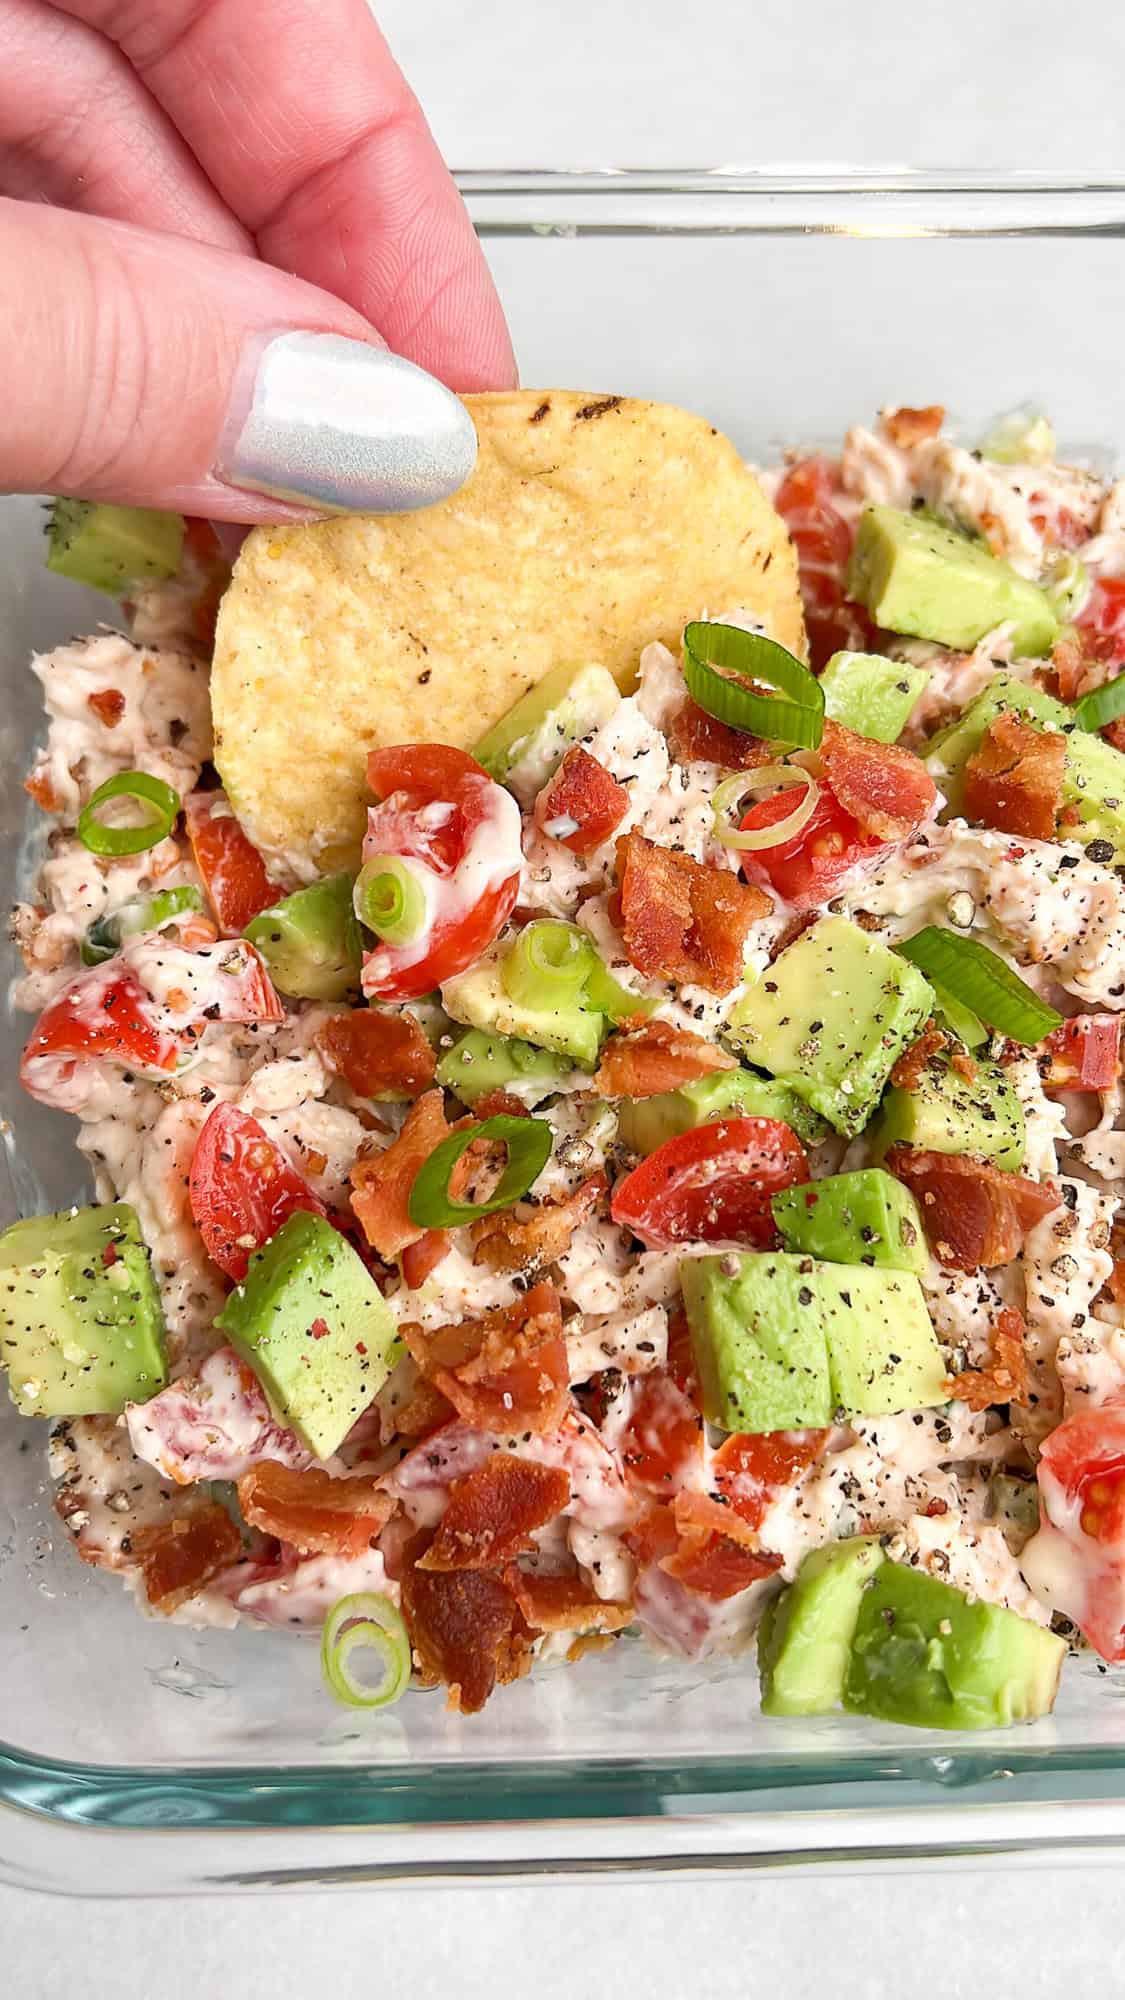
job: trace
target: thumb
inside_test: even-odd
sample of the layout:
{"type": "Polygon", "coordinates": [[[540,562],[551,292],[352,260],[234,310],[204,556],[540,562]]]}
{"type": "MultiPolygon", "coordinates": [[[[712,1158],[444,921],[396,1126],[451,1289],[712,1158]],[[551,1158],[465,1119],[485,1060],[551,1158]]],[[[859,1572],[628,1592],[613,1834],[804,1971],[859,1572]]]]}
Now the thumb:
{"type": "Polygon", "coordinates": [[[476,436],[465,406],[434,378],[388,351],[362,316],[320,289],[245,256],[131,225],[0,199],[0,378],[5,384],[6,417],[0,433],[0,490],[61,493],[245,522],[291,518],[296,511],[400,511],[430,504],[458,490],[475,463],[476,436]]]}

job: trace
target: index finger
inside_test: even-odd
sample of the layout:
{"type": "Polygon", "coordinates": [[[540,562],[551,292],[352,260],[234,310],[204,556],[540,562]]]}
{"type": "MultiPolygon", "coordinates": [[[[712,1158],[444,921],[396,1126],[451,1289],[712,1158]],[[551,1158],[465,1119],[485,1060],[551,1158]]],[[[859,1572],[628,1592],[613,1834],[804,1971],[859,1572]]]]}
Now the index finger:
{"type": "Polygon", "coordinates": [[[460,390],[505,387],[516,378],[504,317],[472,225],[416,101],[362,0],[160,0],[54,0],[54,5],[103,32],[118,45],[179,129],[218,193],[253,233],[262,257],[342,297],[376,326],[392,348],[460,390]]]}

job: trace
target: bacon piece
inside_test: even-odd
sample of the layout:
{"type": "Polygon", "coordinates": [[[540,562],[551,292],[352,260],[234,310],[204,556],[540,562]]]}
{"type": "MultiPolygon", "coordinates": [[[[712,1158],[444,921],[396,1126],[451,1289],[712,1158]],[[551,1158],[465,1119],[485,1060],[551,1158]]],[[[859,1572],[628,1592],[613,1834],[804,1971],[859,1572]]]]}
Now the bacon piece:
{"type": "Polygon", "coordinates": [[[608,1192],[608,1182],[604,1172],[593,1175],[563,1201],[539,1206],[527,1220],[518,1220],[507,1210],[482,1218],[471,1226],[470,1236],[474,1245],[473,1262],[497,1273],[543,1269],[562,1255],[569,1247],[573,1234],[608,1192]]]}
{"type": "Polygon", "coordinates": [[[758,1434],[733,1434],[725,1439],[712,1461],[711,1476],[714,1489],[751,1528],[759,1527],[777,1491],[793,1484],[825,1451],[830,1433],[826,1428],[758,1434]]]}
{"type": "Polygon", "coordinates": [[[476,1117],[480,1120],[502,1115],[506,1116],[527,1117],[532,1115],[528,1105],[502,1088],[497,1088],[483,1094],[477,1101],[474,1108],[476,1117]]]}
{"type": "Polygon", "coordinates": [[[222,1571],[240,1560],[243,1550],[240,1532],[222,1505],[210,1502],[180,1513],[164,1522],[135,1529],[131,1536],[131,1556],[140,1568],[149,1604],[166,1615],[193,1596],[222,1571]]]}
{"type": "Polygon", "coordinates": [[[126,702],[124,694],[120,689],[110,687],[89,693],[86,704],[105,728],[115,728],[125,713],[126,702]]]}
{"type": "Polygon", "coordinates": [[[1121,1073],[1121,1038],[1120,1017],[1112,1014],[1080,1015],[1065,1022],[1044,1040],[1038,1065],[1045,1089],[1102,1091],[1111,1089],[1121,1073]]]}
{"type": "Polygon", "coordinates": [[[931,1057],[940,1054],[947,1044],[947,1038],[932,1022],[919,1037],[911,1043],[895,1063],[890,1076],[890,1084],[910,1092],[917,1089],[931,1057]]]}
{"type": "Polygon", "coordinates": [[[496,1452],[451,1486],[448,1503],[430,1547],[417,1564],[418,1569],[446,1571],[496,1568],[535,1547],[534,1534],[557,1516],[570,1501],[570,1481],[565,1471],[508,1453],[496,1452]]]}
{"type": "Polygon", "coordinates": [[[965,817],[1001,831],[1026,838],[1049,840],[1055,839],[1066,761],[1066,737],[1060,732],[1047,733],[1006,710],[994,719],[965,765],[963,799],[965,817]]]}
{"type": "Polygon", "coordinates": [[[747,936],[752,926],[772,910],[772,899],[757,887],[740,882],[732,873],[703,865],[686,855],[659,847],[639,834],[631,833],[617,841],[620,919],[628,959],[643,975],[694,985],[722,995],[742,979],[747,936]]]}
{"type": "Polygon", "coordinates": [[[829,786],[839,805],[855,819],[863,833],[889,842],[906,838],[934,808],[937,788],[921,760],[905,748],[868,739],[831,720],[827,722],[818,754],[829,786]]]}
{"type": "Polygon", "coordinates": [[[1003,1308],[997,1315],[992,1328],[992,1358],[989,1367],[967,1369],[945,1381],[947,1395],[967,1404],[972,1411],[981,1411],[1000,1403],[1028,1404],[1030,1392],[1030,1372],[1024,1343],[1025,1325],[1022,1314],[1014,1308],[1003,1308]]]}
{"type": "Polygon", "coordinates": [[[370,1477],[333,1478],[318,1467],[299,1470],[277,1463],[264,1461],[238,1480],[239,1503],[246,1522],[297,1549],[301,1554],[320,1553],[348,1557],[360,1555],[394,1513],[397,1502],[370,1477]]]}
{"type": "Polygon", "coordinates": [[[681,1526],[674,1506],[659,1505],[655,1507],[623,1537],[642,1570],[652,1564],[691,1593],[718,1602],[735,1595],[782,1566],[782,1557],[747,1545],[721,1530],[693,1524],[686,1514],[681,1526]]]}
{"type": "Polygon", "coordinates": [[[410,1356],[410,1363],[414,1372],[412,1381],[397,1394],[394,1401],[384,1400],[379,1404],[384,1426],[382,1433],[385,1442],[395,1436],[406,1438],[423,1438],[456,1419],[456,1412],[447,1398],[417,1370],[417,1365],[410,1356]]]}
{"type": "Polygon", "coordinates": [[[414,1650],[424,1674],[450,1687],[450,1706],[466,1715],[479,1712],[498,1683],[502,1685],[521,1677],[530,1666],[532,1638],[515,1598],[498,1577],[486,1571],[433,1572],[414,1567],[406,1570],[401,1581],[402,1608],[414,1650]]]}
{"type": "Polygon", "coordinates": [[[452,1246],[452,1237],[449,1231],[432,1229],[403,1249],[400,1259],[400,1268],[404,1285],[408,1289],[418,1289],[444,1259],[452,1246]]]}
{"type": "Polygon", "coordinates": [[[569,1631],[615,1633],[633,1622],[635,1614],[629,1603],[599,1599],[578,1575],[542,1575],[521,1570],[514,1564],[503,1572],[503,1581],[515,1598],[529,1627],[536,1631],[569,1631]]]}
{"type": "Polygon", "coordinates": [[[411,1323],[399,1329],[421,1372],[448,1398],[465,1422],[491,1434],[545,1433],[559,1426],[569,1401],[568,1358],[557,1291],[549,1283],[539,1283],[509,1306],[485,1313],[480,1319],[444,1326],[429,1334],[411,1323]]]}
{"type": "Polygon", "coordinates": [[[442,1091],[435,1089],[416,1100],[396,1140],[383,1152],[359,1158],[351,1171],[352,1205],[369,1244],[388,1262],[428,1232],[410,1220],[408,1205],[410,1191],[421,1165],[451,1131],[444,1114],[442,1091]]]}
{"type": "Polygon", "coordinates": [[[602,764],[580,745],[573,745],[535,802],[534,815],[538,828],[584,859],[604,844],[629,811],[629,793],[602,764]]]}
{"type": "Polygon", "coordinates": [[[706,1039],[692,1032],[663,1021],[649,1020],[637,1032],[612,1034],[602,1048],[599,1067],[592,1081],[593,1091],[607,1097],[641,1098],[673,1090],[710,1073],[738,1068],[735,1059],[706,1039]]]}
{"type": "Polygon", "coordinates": [[[898,448],[906,450],[940,433],[945,417],[944,406],[934,405],[917,408],[903,406],[881,412],[882,428],[889,441],[898,448]]]}
{"type": "Polygon", "coordinates": [[[328,1063],[358,1095],[368,1097],[414,1097],[432,1085],[436,1066],[436,1054],[417,1020],[410,1013],[397,1014],[369,1006],[334,1015],[321,1028],[315,1038],[328,1063]]]}
{"type": "Polygon", "coordinates": [[[676,1495],[672,1504],[673,1519],[681,1539],[691,1535],[717,1533],[745,1548],[760,1552],[760,1539],[756,1526],[745,1519],[719,1491],[708,1493],[686,1487],[676,1495]]]}
{"type": "Polygon", "coordinates": [[[941,1263],[963,1271],[995,1267],[1011,1262],[1021,1249],[1026,1232],[1059,1205],[1062,1196],[1055,1181],[1035,1182],[1020,1174],[1003,1172],[976,1158],[923,1151],[900,1144],[889,1149],[884,1163],[918,1198],[929,1244],[941,1263]]]}
{"type": "Polygon", "coordinates": [[[769,762],[773,753],[767,741],[713,718],[689,697],[671,718],[665,732],[672,759],[678,762],[709,761],[731,770],[751,769],[769,762]]]}

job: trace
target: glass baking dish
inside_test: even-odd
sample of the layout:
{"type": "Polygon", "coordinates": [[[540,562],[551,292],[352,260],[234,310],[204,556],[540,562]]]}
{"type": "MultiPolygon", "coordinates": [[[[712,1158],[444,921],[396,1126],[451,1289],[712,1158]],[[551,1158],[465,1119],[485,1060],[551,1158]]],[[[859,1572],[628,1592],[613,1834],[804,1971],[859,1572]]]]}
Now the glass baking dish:
{"type": "MultiPolygon", "coordinates": [[[[657,1659],[633,1642],[501,1692],[479,1718],[452,1717],[437,1696],[412,1693],[388,1716],[357,1720],[324,1696],[315,1644],[250,1630],[199,1634],[139,1618],[119,1585],[78,1565],[52,1513],[40,1432],[2,1403],[0,1423],[0,1873],[26,1885],[128,1895],[225,1886],[782,1866],[1064,1850],[1075,1860],[1125,1840],[1125,1678],[1073,1661],[1053,1718],[996,1736],[921,1735],[845,1719],[763,1723],[746,1661],[699,1669],[657,1659]]],[[[699,409],[757,458],[788,442],[825,442],[884,403],[942,401],[971,435],[999,411],[1029,399],[1050,409],[1065,446],[1105,462],[1124,435],[1125,184],[1039,186],[1032,179],[812,178],[606,172],[598,175],[472,173],[462,178],[508,308],[525,381],[670,399],[699,409]]],[[[26,655],[104,620],[108,602],[44,573],[36,503],[0,502],[2,824],[13,878],[34,862],[22,780],[42,718],[26,655]]],[[[86,1195],[67,1120],[32,1106],[15,1084],[25,1018],[0,1023],[4,1166],[0,1171],[0,1221],[86,1195]]]]}

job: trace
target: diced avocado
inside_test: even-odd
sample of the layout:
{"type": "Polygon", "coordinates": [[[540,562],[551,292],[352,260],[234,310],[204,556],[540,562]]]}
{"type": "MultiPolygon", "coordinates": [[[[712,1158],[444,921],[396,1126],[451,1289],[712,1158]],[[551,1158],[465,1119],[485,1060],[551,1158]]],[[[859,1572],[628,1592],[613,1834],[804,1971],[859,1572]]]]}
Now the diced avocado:
{"type": "Polygon", "coordinates": [[[8,1369],[10,1397],[22,1415],[49,1417],[121,1413],[131,1401],[147,1401],[166,1384],[161,1303],[135,1211],[125,1203],[62,1212],[17,1222],[0,1235],[0,1360],[8,1369]]]}
{"type": "Polygon", "coordinates": [[[954,814],[963,811],[963,777],[965,765],[993,720],[1006,709],[1033,721],[1065,732],[1066,758],[1062,787],[1063,804],[1077,806],[1082,823],[1071,830],[1072,837],[1087,843],[1094,839],[1110,840],[1116,862],[1125,862],[1125,756],[1100,735],[1077,728],[1070,709],[1047,693],[1004,674],[997,674],[957,721],[931,739],[925,761],[954,814]]]}
{"type": "Polygon", "coordinates": [[[885,1558],[877,1537],[858,1537],[815,1549],[804,1557],[794,1581],[769,1603],[759,1628],[758,1651],[762,1713],[782,1716],[826,1713],[839,1706],[864,1587],[885,1558]]]}
{"type": "Polygon", "coordinates": [[[989,1498],[990,1510],[1013,1553],[1018,1554],[1040,1525],[1039,1490],[1036,1480],[1019,1478],[1011,1474],[995,1472],[989,1481],[989,1498]]]}
{"type": "Polygon", "coordinates": [[[866,737],[887,743],[896,742],[931,675],[928,670],[872,654],[839,650],[829,660],[820,677],[825,699],[825,716],[866,737]]]}
{"type": "Polygon", "coordinates": [[[152,894],[133,897],[108,914],[97,919],[87,929],[80,948],[82,964],[91,965],[102,963],[116,955],[126,938],[157,929],[186,913],[202,911],[203,899],[200,890],[188,884],[152,894]]]}
{"type": "Polygon", "coordinates": [[[520,799],[529,803],[551,776],[568,748],[609,719],[621,702],[621,691],[608,669],[596,664],[562,663],[526,692],[476,745],[472,754],[496,781],[508,785],[520,799]]]}
{"type": "Polygon", "coordinates": [[[258,1377],[277,1419],[293,1429],[309,1450],[320,1460],[333,1454],[389,1375],[397,1350],[397,1323],[362,1260],[343,1236],[325,1218],[300,1210],[251,1258],[246,1277],[232,1292],[216,1322],[258,1377]]]}
{"type": "Polygon", "coordinates": [[[958,1074],[945,1059],[939,1057],[927,1063],[914,1089],[890,1087],[871,1136],[878,1158],[897,1142],[945,1154],[978,1154],[1002,1170],[1016,1172],[1022,1168],[1026,1151],[1026,1123],[1022,1104],[1000,1064],[977,1061],[975,1077],[967,1079],[958,1074]]]}
{"type": "Polygon", "coordinates": [[[780,1253],[727,1254],[682,1260],[680,1277],[706,1419],[727,1431],[763,1432],[829,1425],[833,1409],[826,1342],[811,1280],[811,1260],[780,1253]]]}
{"type": "Polygon", "coordinates": [[[624,1143],[638,1153],[648,1155],[668,1139],[723,1115],[764,1117],[783,1121],[808,1143],[815,1143],[827,1134],[827,1125],[787,1084],[747,1069],[711,1073],[675,1090],[640,1099],[623,1101],[619,1106],[619,1134],[624,1143]]]}
{"type": "Polygon", "coordinates": [[[786,948],[733,1008],[726,1035],[750,1061],[779,1077],[841,1133],[852,1137],[865,1127],[899,1056],[933,1011],[933,991],[917,969],[843,917],[824,917],[786,948]]]}
{"type": "Polygon", "coordinates": [[[180,569],[185,523],[180,514],[61,498],[54,501],[49,522],[46,567],[53,572],[117,597],[138,583],[167,578],[180,569]]]}
{"type": "Polygon", "coordinates": [[[929,1259],[920,1214],[908,1188],[878,1167],[822,1178],[775,1193],[771,1203],[774,1220],[788,1248],[830,1261],[910,1271],[920,1276],[928,1269],[929,1259]]]}
{"type": "Polygon", "coordinates": [[[862,514],[846,578],[848,594],[863,605],[882,630],[933,640],[954,648],[970,650],[990,631],[1001,624],[1011,624],[1013,650],[1021,657],[1047,654],[1058,634],[1059,619],[1045,592],[968,536],[912,513],[877,504],[862,514]]]}
{"type": "Polygon", "coordinates": [[[863,1591],[844,1682],[844,1708],[879,1719],[924,1728],[967,1729],[999,1727],[1049,1714],[1056,1697],[1066,1644],[1060,1637],[1002,1607],[975,1600],[920,1568],[885,1560],[863,1591]]]}
{"type": "Polygon", "coordinates": [[[283,898],[254,917],[243,934],[260,951],[276,989],[289,997],[326,1001],[343,999],[359,992],[363,948],[352,902],[353,878],[345,872],[322,879],[283,898]]]}
{"type": "Polygon", "coordinates": [[[469,970],[448,981],[440,991],[447,1012],[456,1021],[494,1035],[514,1037],[571,1058],[573,1062],[590,1070],[596,1065],[598,1050],[609,1025],[604,1014],[588,1009],[577,1001],[564,1008],[546,1010],[529,1008],[514,1001],[505,988],[501,972],[507,945],[493,945],[469,970]]]}
{"type": "Polygon", "coordinates": [[[1085,604],[1091,590],[1091,580],[1087,568],[1073,551],[1066,551],[1054,557],[1043,576],[1043,586],[1058,616],[1063,623],[1074,619],[1085,604]]]}
{"type": "Polygon", "coordinates": [[[559,1081],[569,1073],[571,1065],[561,1056],[521,1040],[468,1029],[442,1057],[437,1066],[436,1081],[470,1107],[488,1092],[519,1087],[519,1095],[529,1105],[534,1105],[557,1089],[559,1081]]]}
{"type": "Polygon", "coordinates": [[[999,419],[982,441],[980,448],[982,456],[996,463],[1039,465],[1049,464],[1056,454],[1056,440],[1052,425],[1044,414],[1027,408],[1022,408],[1011,412],[999,419]]]}
{"type": "Polygon", "coordinates": [[[947,1371],[918,1279],[913,1273],[822,1262],[816,1266],[816,1290],[828,1348],[833,1404],[845,1417],[886,1415],[934,1407],[947,1400],[947,1371]]]}

